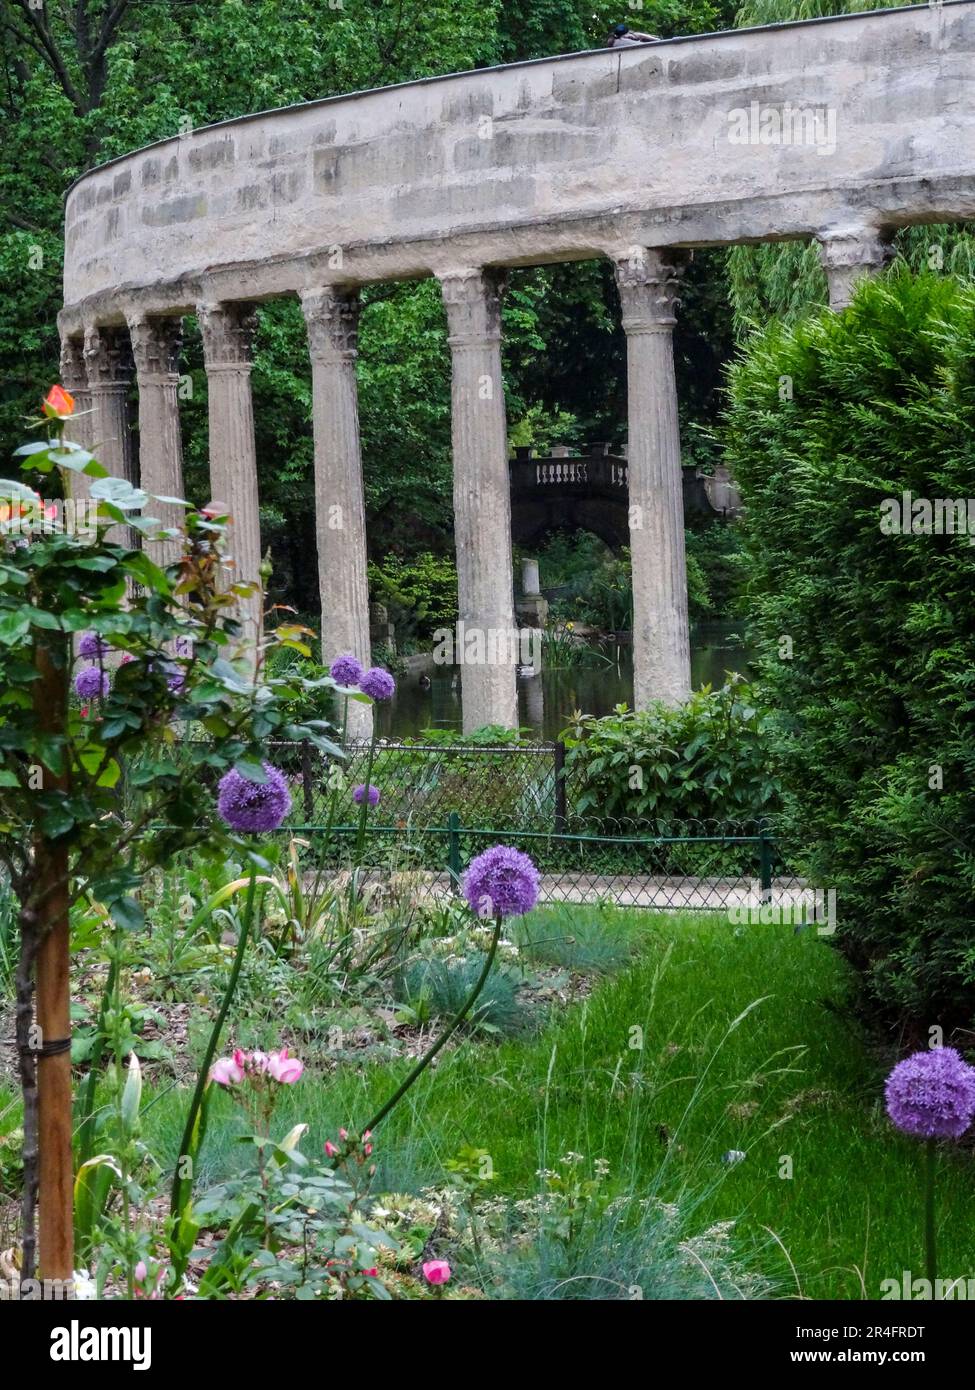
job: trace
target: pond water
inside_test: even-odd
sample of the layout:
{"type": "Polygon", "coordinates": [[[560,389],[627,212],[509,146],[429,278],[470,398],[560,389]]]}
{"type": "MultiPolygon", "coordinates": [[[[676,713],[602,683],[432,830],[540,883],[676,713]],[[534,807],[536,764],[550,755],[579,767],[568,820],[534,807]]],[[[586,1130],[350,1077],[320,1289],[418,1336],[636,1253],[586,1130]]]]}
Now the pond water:
{"type": "MultiPolygon", "coordinates": [[[[620,664],[588,669],[544,669],[539,677],[518,680],[520,723],[544,740],[553,740],[565,728],[574,709],[599,716],[610,713],[617,703],[633,704],[632,654],[628,647],[620,648],[620,664]]],[[[462,729],[461,700],[462,670],[445,666],[431,670],[431,690],[422,690],[416,674],[400,679],[394,700],[379,708],[378,735],[388,739],[415,737],[425,728],[462,729]]],[[[739,624],[731,620],[698,625],[691,633],[692,685],[696,688],[705,683],[723,685],[728,671],[749,672],[749,651],[739,636],[739,624]]]]}

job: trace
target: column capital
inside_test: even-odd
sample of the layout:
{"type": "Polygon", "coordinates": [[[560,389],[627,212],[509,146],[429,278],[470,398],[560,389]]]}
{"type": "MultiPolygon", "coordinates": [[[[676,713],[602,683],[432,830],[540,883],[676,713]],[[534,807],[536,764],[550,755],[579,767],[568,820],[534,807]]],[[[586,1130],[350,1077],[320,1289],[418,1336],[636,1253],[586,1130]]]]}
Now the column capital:
{"type": "Polygon", "coordinates": [[[210,302],[198,305],[197,312],[203,345],[205,366],[208,373],[224,368],[242,371],[251,369],[253,342],[258,322],[256,309],[252,305],[238,302],[210,302]]]}
{"type": "Polygon", "coordinates": [[[149,316],[134,312],[128,319],[131,345],[137,376],[141,383],[153,380],[168,381],[176,376],[182,343],[182,318],[149,316]]]}
{"type": "Polygon", "coordinates": [[[316,361],[354,361],[357,355],[358,327],[361,304],[358,289],[353,287],[325,286],[300,291],[300,301],[306,324],[310,355],[316,361]]]}
{"type": "Polygon", "coordinates": [[[671,331],[676,322],[676,307],[679,302],[680,281],[691,258],[690,252],[669,248],[658,249],[635,247],[626,255],[613,261],[621,303],[623,328],[627,334],[671,331]]]}
{"type": "Polygon", "coordinates": [[[448,322],[450,347],[476,346],[501,340],[501,306],[508,275],[502,270],[473,268],[438,274],[448,322]]]}
{"type": "Polygon", "coordinates": [[[127,389],[132,376],[133,364],[130,345],[127,335],[119,329],[101,327],[92,325],[85,328],[83,355],[87,371],[89,389],[127,389]]]}
{"type": "Polygon", "coordinates": [[[874,227],[858,226],[833,230],[819,235],[820,257],[827,278],[831,308],[835,311],[845,308],[851,301],[856,280],[864,275],[879,273],[894,255],[890,239],[874,227]]]}
{"type": "Polygon", "coordinates": [[[75,395],[88,389],[87,367],[84,356],[84,338],[79,335],[65,335],[61,340],[60,363],[60,377],[62,385],[71,393],[75,395]]]}

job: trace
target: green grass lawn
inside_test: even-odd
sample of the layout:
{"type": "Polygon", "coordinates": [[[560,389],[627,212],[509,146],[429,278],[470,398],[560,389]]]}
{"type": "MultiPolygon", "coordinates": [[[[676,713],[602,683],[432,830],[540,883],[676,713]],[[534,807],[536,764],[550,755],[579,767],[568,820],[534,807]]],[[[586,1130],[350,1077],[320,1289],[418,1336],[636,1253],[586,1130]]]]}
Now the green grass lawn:
{"type": "MultiPolygon", "coordinates": [[[[607,1160],[620,1191],[690,1203],[695,1230],[719,1220],[737,1220],[739,1238],[784,1296],[878,1298],[883,1279],[923,1273],[920,1194],[921,1148],[893,1131],[882,1109],[882,1083],[890,1059],[872,1056],[846,1012],[847,974],[836,953],[809,932],[775,927],[732,928],[718,916],[682,917],[580,908],[536,912],[528,922],[535,941],[575,931],[615,970],[600,979],[589,997],[557,1015],[527,1040],[464,1043],[424,1076],[378,1134],[376,1191],[408,1191],[442,1179],[442,1164],[466,1144],[489,1151],[497,1176],[495,1191],[522,1197],[539,1188],[537,1174],[569,1151],[607,1160]],[[639,948],[627,965],[604,943],[635,937],[639,948]],[[721,1157],[731,1150],[745,1151],[745,1159],[729,1165],[721,1157]]],[[[306,1050],[306,1076],[284,1098],[276,1118],[282,1133],[299,1119],[310,1123],[306,1152],[343,1126],[360,1126],[404,1072],[406,1063],[343,1067],[329,1076],[316,1071],[313,1049],[306,1050]]],[[[942,1276],[975,1276],[975,1236],[970,1218],[975,1177],[969,1154],[943,1154],[939,1190],[942,1276]]],[[[144,1138],[165,1164],[176,1157],[186,1092],[162,1088],[144,1110],[144,1138]]],[[[238,1162],[237,1117],[222,1094],[214,1104],[201,1181],[226,1174],[238,1162]]],[[[550,954],[566,957],[566,947],[554,943],[550,954]]]]}

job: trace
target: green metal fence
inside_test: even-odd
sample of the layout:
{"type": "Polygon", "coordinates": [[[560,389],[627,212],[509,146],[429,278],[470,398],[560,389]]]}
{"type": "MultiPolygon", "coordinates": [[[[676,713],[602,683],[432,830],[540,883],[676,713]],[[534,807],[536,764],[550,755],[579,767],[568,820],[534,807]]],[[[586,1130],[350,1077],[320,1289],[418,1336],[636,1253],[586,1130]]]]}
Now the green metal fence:
{"type": "MultiPolygon", "coordinates": [[[[613,903],[619,906],[690,910],[727,908],[732,905],[786,899],[801,890],[801,882],[782,860],[781,850],[768,826],[757,826],[752,833],[742,833],[744,826],[692,824],[674,828],[682,833],[648,834],[644,828],[620,824],[610,833],[603,825],[599,833],[538,831],[517,827],[470,827],[455,810],[441,825],[368,824],[363,851],[354,856],[363,873],[387,876],[412,874],[417,884],[431,892],[456,892],[468,862],[487,847],[501,842],[529,853],[542,875],[540,897],[543,902],[613,903]]],[[[310,861],[338,870],[352,864],[359,826],[350,824],[334,827],[312,824],[292,827],[292,833],[307,841],[310,861]]]]}
{"type": "Polygon", "coordinates": [[[281,832],[305,841],[301,856],[309,865],[344,870],[355,864],[372,874],[412,873],[432,893],[457,891],[460,877],[471,858],[492,844],[505,843],[529,852],[541,873],[543,902],[613,902],[623,906],[726,909],[732,904],[790,897],[803,888],[793,869],[789,844],[771,821],[711,821],[688,818],[672,823],[579,815],[565,775],[564,749],[560,744],[471,746],[379,743],[375,751],[369,780],[382,791],[379,806],[368,811],[364,847],[358,850],[359,808],[352,799],[355,785],[365,781],[368,748],[353,744],[340,765],[304,743],[280,744],[269,747],[269,757],[292,781],[293,809],[281,832]]]}

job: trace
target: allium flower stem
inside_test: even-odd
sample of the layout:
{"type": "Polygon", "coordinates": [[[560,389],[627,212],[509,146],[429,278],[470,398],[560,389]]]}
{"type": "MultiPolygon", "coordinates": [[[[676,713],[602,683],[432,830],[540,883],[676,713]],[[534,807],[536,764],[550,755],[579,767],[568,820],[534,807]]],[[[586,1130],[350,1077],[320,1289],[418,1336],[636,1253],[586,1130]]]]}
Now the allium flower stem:
{"type": "MultiPolygon", "coordinates": [[[[192,1188],[192,1178],[182,1176],[183,1160],[188,1157],[195,1163],[205,1133],[205,1115],[200,1119],[213,1061],[216,1054],[225,1020],[235,993],[252,924],[257,878],[256,867],[252,864],[234,961],[219,1012],[213,1026],[201,1063],[178,1154],[171,1195],[171,1215],[177,1222],[192,1188]]],[[[177,1284],[182,1276],[182,1270],[177,1271],[175,1259],[174,1269],[177,1284]]]]}
{"type": "MultiPolygon", "coordinates": [[[[357,867],[361,866],[365,842],[366,827],[369,809],[368,795],[365,795],[360,806],[355,852],[355,863],[357,867]]],[[[364,785],[368,788],[371,784],[371,778],[376,744],[377,730],[374,718],[364,781],[364,785]]]]}
{"type": "Polygon", "coordinates": [[[490,946],[484,966],[479,977],[462,1006],[446,1028],[410,1072],[398,1088],[363,1128],[363,1132],[375,1130],[378,1125],[393,1109],[433,1060],[466,1017],[482,990],[492,968],[496,954],[502,926],[503,919],[500,915],[495,918],[494,929],[490,946]]]}
{"type": "Polygon", "coordinates": [[[926,1276],[931,1285],[932,1297],[935,1296],[937,1269],[935,1200],[935,1184],[937,1164],[937,1140],[930,1137],[926,1142],[925,1167],[925,1234],[926,1256],[926,1276]]]}

